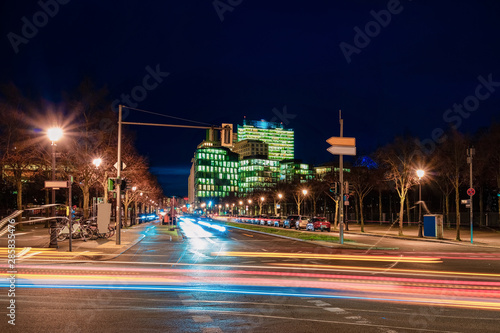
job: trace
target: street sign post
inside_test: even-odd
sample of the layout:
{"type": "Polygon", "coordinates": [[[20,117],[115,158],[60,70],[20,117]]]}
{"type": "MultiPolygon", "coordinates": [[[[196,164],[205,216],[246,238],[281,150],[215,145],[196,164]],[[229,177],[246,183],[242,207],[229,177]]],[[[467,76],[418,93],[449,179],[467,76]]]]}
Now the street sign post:
{"type": "Polygon", "coordinates": [[[341,114],[341,110],[339,110],[340,136],[338,137],[331,137],[325,141],[332,146],[326,149],[329,152],[334,155],[339,155],[339,177],[340,191],[339,196],[341,200],[339,210],[339,234],[340,244],[344,244],[344,205],[349,205],[348,199],[344,198],[343,179],[343,155],[348,155],[352,156],[356,155],[356,151],[355,138],[349,137],[343,137],[343,120],[341,114]]]}

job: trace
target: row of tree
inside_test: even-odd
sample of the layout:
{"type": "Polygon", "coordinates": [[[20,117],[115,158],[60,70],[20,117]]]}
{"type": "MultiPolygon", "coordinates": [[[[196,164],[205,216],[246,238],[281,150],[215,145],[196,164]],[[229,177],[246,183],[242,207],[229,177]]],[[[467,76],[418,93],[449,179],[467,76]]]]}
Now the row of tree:
{"type": "MultiPolygon", "coordinates": [[[[500,124],[494,123],[489,128],[480,130],[475,136],[467,136],[452,128],[440,138],[440,142],[430,151],[423,151],[418,139],[410,137],[398,137],[391,143],[381,147],[370,156],[359,157],[350,167],[350,172],[344,172],[344,178],[351,186],[351,197],[349,201],[354,204],[356,215],[363,232],[365,223],[364,214],[365,198],[370,195],[378,194],[379,220],[383,215],[383,193],[397,196],[399,203],[398,226],[400,235],[403,235],[403,223],[406,211],[407,221],[411,220],[409,214],[416,203],[410,208],[409,191],[415,190],[420,181],[425,187],[433,189],[424,202],[436,212],[436,202],[443,198],[442,210],[448,225],[453,215],[456,228],[456,239],[460,241],[460,198],[468,198],[466,192],[470,181],[467,149],[474,146],[476,153],[473,157],[473,185],[480,197],[476,201],[482,216],[485,209],[484,190],[489,189],[495,191],[495,203],[489,209],[496,206],[496,211],[500,213],[500,151],[500,124]],[[455,215],[450,212],[450,201],[454,201],[455,215]],[[426,171],[420,180],[417,174],[418,169],[426,171]]],[[[319,179],[307,182],[290,184],[279,183],[272,190],[255,192],[245,198],[244,205],[248,205],[248,199],[252,200],[251,206],[258,207],[261,213],[264,205],[264,211],[276,214],[276,203],[281,203],[281,206],[295,207],[294,212],[300,214],[302,205],[309,202],[311,206],[310,212],[315,216],[318,212],[317,206],[327,198],[334,203],[334,223],[336,228],[338,221],[338,206],[341,199],[331,189],[333,184],[338,181],[338,173],[332,172],[319,179]]],[[[231,207],[238,205],[242,198],[231,198],[224,201],[231,207]]]]}
{"type": "MultiPolygon", "coordinates": [[[[88,218],[91,192],[104,198],[105,202],[109,202],[108,179],[116,177],[117,143],[117,115],[112,111],[108,93],[105,88],[96,89],[89,80],[84,80],[73,93],[63,95],[62,102],[57,105],[51,104],[42,100],[36,101],[25,96],[14,85],[4,86],[0,106],[0,163],[2,172],[0,200],[8,205],[13,193],[17,193],[16,207],[22,209],[24,203],[49,203],[49,191],[43,188],[43,180],[51,180],[53,147],[55,147],[57,180],[67,180],[70,175],[74,179],[74,202],[81,202],[84,216],[88,218]],[[47,129],[54,126],[60,127],[64,130],[63,138],[52,144],[46,133],[47,129]],[[26,191],[30,196],[23,195],[26,191]]],[[[122,161],[127,165],[121,174],[132,186],[125,193],[123,203],[126,224],[128,209],[133,204],[136,212],[139,205],[144,209],[160,202],[163,194],[155,178],[149,173],[146,159],[138,154],[133,145],[133,137],[131,133],[124,133],[122,141],[122,161]]],[[[58,200],[65,195],[60,191],[58,200]]]]}

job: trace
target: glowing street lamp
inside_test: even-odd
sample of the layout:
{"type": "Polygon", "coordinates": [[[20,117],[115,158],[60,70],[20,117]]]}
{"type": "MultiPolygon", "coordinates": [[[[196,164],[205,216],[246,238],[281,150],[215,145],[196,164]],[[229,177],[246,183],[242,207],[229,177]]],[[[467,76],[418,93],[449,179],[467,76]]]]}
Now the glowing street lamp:
{"type": "MultiPolygon", "coordinates": [[[[51,142],[52,148],[52,181],[55,181],[56,155],[56,145],[55,143],[61,139],[63,135],[63,130],[58,127],[52,127],[47,130],[47,136],[51,142]]],[[[56,220],[51,220],[51,232],[50,243],[49,247],[58,248],[57,241],[56,228],[56,220]]],[[[55,204],[55,190],[56,189],[52,188],[52,204],[55,204]]],[[[56,214],[55,210],[55,206],[53,206],[52,211],[52,215],[55,216],[56,214]]]]}
{"type": "Polygon", "coordinates": [[[422,231],[423,227],[422,222],[422,213],[421,209],[422,205],[421,198],[421,180],[424,176],[425,175],[425,171],[421,169],[420,169],[416,171],[416,172],[419,179],[419,221],[418,226],[419,224],[418,233],[418,237],[423,237],[422,231]]]}
{"type": "Polygon", "coordinates": [[[95,158],[92,163],[93,163],[93,166],[94,164],[96,168],[99,168],[100,164],[101,166],[102,160],[101,158],[95,158]]]}

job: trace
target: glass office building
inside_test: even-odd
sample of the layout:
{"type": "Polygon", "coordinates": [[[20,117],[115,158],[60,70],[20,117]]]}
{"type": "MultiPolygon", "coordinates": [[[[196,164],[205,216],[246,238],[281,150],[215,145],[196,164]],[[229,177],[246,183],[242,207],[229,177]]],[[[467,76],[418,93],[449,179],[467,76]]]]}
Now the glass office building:
{"type": "Polygon", "coordinates": [[[240,196],[244,196],[255,191],[263,191],[268,190],[277,184],[280,176],[280,168],[279,161],[267,159],[249,157],[240,161],[239,174],[239,186],[240,196]]]}
{"type": "Polygon", "coordinates": [[[294,129],[285,129],[281,123],[269,122],[263,120],[257,121],[243,119],[243,125],[238,125],[237,130],[237,138],[238,142],[246,140],[259,140],[268,144],[268,158],[271,160],[275,160],[294,159],[294,129]]]}
{"type": "Polygon", "coordinates": [[[194,182],[195,194],[196,200],[214,199],[216,203],[218,198],[236,196],[238,191],[238,171],[239,163],[237,154],[232,152],[227,148],[221,147],[213,148],[200,148],[196,150],[194,160],[194,174],[195,172],[194,182]]]}

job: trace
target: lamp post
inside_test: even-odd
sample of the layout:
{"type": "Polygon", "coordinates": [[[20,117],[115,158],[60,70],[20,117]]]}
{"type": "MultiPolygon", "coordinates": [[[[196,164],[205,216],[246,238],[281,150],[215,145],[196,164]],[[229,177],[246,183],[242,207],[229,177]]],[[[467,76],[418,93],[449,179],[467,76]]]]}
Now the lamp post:
{"type": "Polygon", "coordinates": [[[419,212],[418,233],[418,237],[422,238],[423,237],[422,230],[423,232],[422,215],[421,209],[422,211],[421,192],[421,178],[424,177],[425,173],[425,171],[421,169],[420,169],[416,171],[416,172],[419,179],[419,212]]]}
{"type": "Polygon", "coordinates": [[[263,196],[260,197],[259,208],[259,215],[262,215],[262,206],[265,200],[265,197],[263,196]]]}
{"type": "MultiPolygon", "coordinates": [[[[305,199],[306,194],[307,196],[308,191],[305,189],[303,189],[302,192],[304,196],[303,200],[302,201],[306,200],[305,199]]],[[[305,203],[304,205],[304,215],[305,213],[305,203]]]]}
{"type": "MultiPolygon", "coordinates": [[[[52,148],[52,181],[55,181],[56,153],[56,143],[63,135],[63,130],[58,127],[52,127],[47,130],[47,136],[51,142],[52,148]]],[[[56,221],[55,219],[51,221],[51,234],[49,247],[54,248],[58,248],[57,242],[56,227],[56,221]]],[[[52,204],[55,205],[55,190],[56,189],[52,188],[52,204]]],[[[56,210],[54,205],[52,210],[52,214],[55,218],[56,214],[56,210]]]]}
{"type": "MultiPolygon", "coordinates": [[[[248,203],[249,205],[253,202],[252,201],[251,199],[248,199],[248,203]]],[[[247,215],[249,210],[248,207],[250,206],[247,206],[247,215]]]]}
{"type": "MultiPolygon", "coordinates": [[[[280,211],[280,214],[279,214],[281,217],[281,202],[283,195],[280,193],[278,193],[278,199],[279,197],[278,203],[280,211]]],[[[275,204],[275,215],[278,215],[277,210],[278,209],[276,203],[275,204]]]]}

